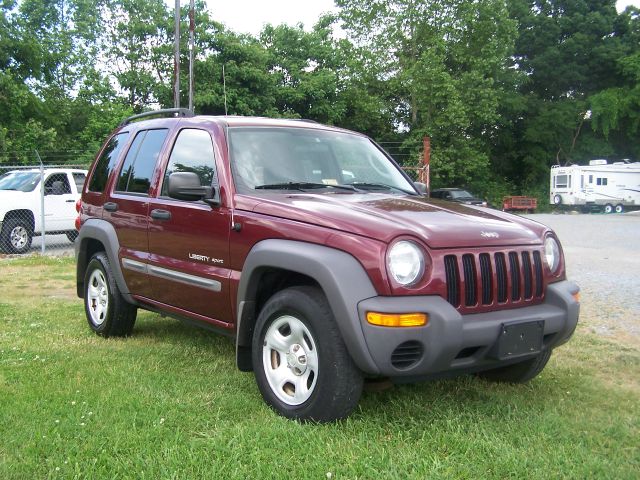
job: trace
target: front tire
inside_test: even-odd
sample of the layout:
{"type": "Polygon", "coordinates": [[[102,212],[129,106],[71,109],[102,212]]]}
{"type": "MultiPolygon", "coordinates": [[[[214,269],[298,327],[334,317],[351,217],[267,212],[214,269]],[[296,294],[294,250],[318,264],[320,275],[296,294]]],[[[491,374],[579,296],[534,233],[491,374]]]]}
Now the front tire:
{"type": "Polygon", "coordinates": [[[119,290],[107,255],[103,252],[98,252],[90,260],[85,273],[84,286],[84,303],[87,320],[90,327],[97,334],[105,337],[114,336],[126,336],[130,335],[136,320],[137,308],[125,300],[119,290]]]}
{"type": "Polygon", "coordinates": [[[0,236],[0,246],[3,252],[14,254],[26,254],[31,246],[33,232],[32,234],[31,226],[26,222],[17,218],[10,218],[4,222],[0,236]]]}
{"type": "Polygon", "coordinates": [[[496,369],[484,371],[477,374],[480,377],[490,381],[512,383],[526,383],[542,372],[548,362],[551,355],[551,350],[547,349],[542,352],[535,357],[528,360],[496,369]]]}
{"type": "Polygon", "coordinates": [[[624,206],[621,204],[619,204],[615,206],[615,213],[620,214],[624,212],[624,206]]]}
{"type": "Polygon", "coordinates": [[[314,287],[292,287],[279,292],[269,299],[259,314],[252,343],[252,362],[257,384],[266,403],[282,416],[303,421],[328,422],[347,417],[357,405],[363,388],[363,376],[352,360],[343,341],[329,305],[322,291],[314,287]]]}
{"type": "Polygon", "coordinates": [[[560,195],[556,194],[553,199],[555,205],[558,206],[562,204],[562,197],[560,195]]]}
{"type": "Polygon", "coordinates": [[[614,207],[610,204],[606,204],[603,211],[604,211],[605,214],[610,214],[614,211],[614,207]]]}

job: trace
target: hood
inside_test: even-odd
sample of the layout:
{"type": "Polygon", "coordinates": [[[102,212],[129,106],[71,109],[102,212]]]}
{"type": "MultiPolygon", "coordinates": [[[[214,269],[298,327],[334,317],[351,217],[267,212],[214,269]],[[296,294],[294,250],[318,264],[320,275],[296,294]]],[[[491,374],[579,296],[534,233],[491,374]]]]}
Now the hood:
{"type": "Polygon", "coordinates": [[[495,210],[409,195],[403,196],[374,193],[359,194],[341,193],[311,194],[288,194],[273,193],[252,197],[258,202],[252,207],[253,212],[294,220],[369,237],[388,243],[398,236],[415,236],[432,248],[477,247],[540,244],[547,228],[541,224],[495,210]]]}
{"type": "Polygon", "coordinates": [[[22,208],[23,204],[21,203],[21,199],[26,195],[32,194],[34,192],[25,192],[17,190],[0,190],[0,210],[14,209],[18,207],[22,208]]]}

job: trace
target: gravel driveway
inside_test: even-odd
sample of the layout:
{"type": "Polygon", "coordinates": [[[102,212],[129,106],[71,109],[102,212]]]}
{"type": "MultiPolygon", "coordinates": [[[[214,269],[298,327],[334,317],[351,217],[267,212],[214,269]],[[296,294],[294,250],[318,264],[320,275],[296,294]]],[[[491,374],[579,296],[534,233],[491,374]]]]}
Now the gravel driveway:
{"type": "Polygon", "coordinates": [[[595,214],[585,215],[563,214],[534,214],[527,217],[553,228],[561,240],[566,258],[568,278],[579,284],[581,288],[581,327],[601,335],[613,337],[636,345],[640,344],[640,216],[637,212],[623,215],[611,215],[595,214]]]}

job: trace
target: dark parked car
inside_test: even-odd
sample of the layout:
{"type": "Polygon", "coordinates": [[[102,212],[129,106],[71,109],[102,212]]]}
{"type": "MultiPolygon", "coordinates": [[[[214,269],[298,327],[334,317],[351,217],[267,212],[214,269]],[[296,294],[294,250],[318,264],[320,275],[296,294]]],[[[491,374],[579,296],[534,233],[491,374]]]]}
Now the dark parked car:
{"type": "Polygon", "coordinates": [[[579,317],[578,287],[566,278],[563,253],[555,233],[542,224],[495,210],[488,211],[426,199],[397,164],[367,136],[310,122],[258,118],[195,116],[186,110],[162,112],[180,117],[126,120],[108,138],[92,166],[78,206],[77,286],[90,328],[102,337],[131,335],[139,307],[222,332],[234,341],[238,369],[253,372],[264,400],[284,417],[327,422],[347,416],[358,404],[365,378],[389,378],[405,382],[473,372],[495,381],[526,382],[542,372],[553,350],[572,336],[579,317]]]}
{"type": "Polygon", "coordinates": [[[486,201],[476,197],[467,191],[459,188],[442,188],[433,190],[430,195],[431,198],[441,199],[469,205],[488,206],[486,201]]]}

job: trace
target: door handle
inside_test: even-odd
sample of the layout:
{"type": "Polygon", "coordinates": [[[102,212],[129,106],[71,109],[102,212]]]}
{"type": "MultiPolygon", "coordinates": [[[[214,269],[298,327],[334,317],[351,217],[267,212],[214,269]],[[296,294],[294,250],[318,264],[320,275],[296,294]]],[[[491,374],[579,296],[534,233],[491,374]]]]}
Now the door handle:
{"type": "Polygon", "coordinates": [[[68,203],[73,203],[76,201],[72,199],[68,199],[70,200],[66,200],[65,202],[68,203]]]}
{"type": "Polygon", "coordinates": [[[118,206],[116,203],[112,202],[105,202],[103,206],[105,210],[110,211],[108,212],[113,212],[117,211],[118,207],[118,206]]]}
{"type": "Polygon", "coordinates": [[[171,214],[169,211],[165,210],[157,209],[153,209],[155,210],[152,210],[150,215],[152,219],[163,220],[167,220],[171,219],[171,214]]]}

